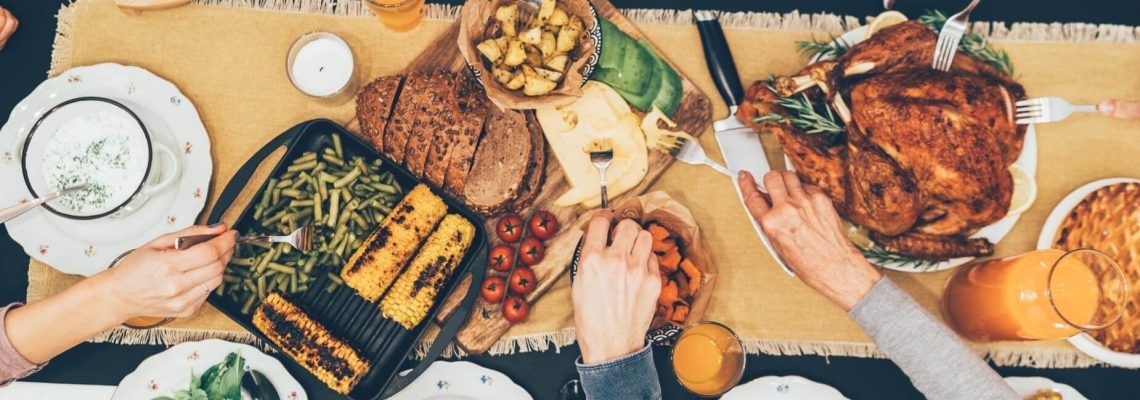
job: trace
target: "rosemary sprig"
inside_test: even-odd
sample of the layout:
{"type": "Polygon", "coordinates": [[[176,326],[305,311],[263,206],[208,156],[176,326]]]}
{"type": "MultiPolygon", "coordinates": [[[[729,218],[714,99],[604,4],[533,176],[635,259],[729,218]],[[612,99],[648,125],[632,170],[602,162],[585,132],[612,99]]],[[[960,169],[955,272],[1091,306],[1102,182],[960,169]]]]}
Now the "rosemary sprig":
{"type": "Polygon", "coordinates": [[[793,96],[776,99],[776,103],[786,109],[792,114],[788,120],[794,126],[803,130],[807,133],[825,133],[831,135],[843,134],[844,130],[842,123],[836,120],[835,116],[829,107],[824,105],[825,115],[819,113],[805,93],[801,93],[801,96],[793,96]]]}
{"type": "Polygon", "coordinates": [[[902,255],[890,253],[876,245],[869,248],[865,248],[857,246],[866,259],[873,264],[882,267],[889,265],[895,268],[920,270],[924,271],[936,268],[941,263],[938,261],[915,259],[902,255]]]}
{"type": "MultiPolygon", "coordinates": [[[[963,36],[959,44],[959,50],[966,54],[973,56],[987,63],[1006,74],[1012,77],[1014,72],[1013,66],[1007,52],[996,49],[989,44],[984,36],[974,32],[967,31],[963,36]]],[[[947,19],[943,13],[937,10],[928,10],[918,18],[918,20],[937,32],[940,32],[947,19]]]]}
{"type": "Polygon", "coordinates": [[[752,122],[758,123],[763,122],[784,122],[785,118],[781,115],[773,112],[762,116],[753,117],[752,122]]]}
{"type": "Polygon", "coordinates": [[[843,39],[830,36],[830,40],[826,41],[822,41],[818,40],[813,36],[811,41],[800,41],[796,42],[796,46],[803,57],[810,59],[817,57],[824,57],[829,56],[838,57],[847,52],[850,48],[850,44],[843,39]]]}

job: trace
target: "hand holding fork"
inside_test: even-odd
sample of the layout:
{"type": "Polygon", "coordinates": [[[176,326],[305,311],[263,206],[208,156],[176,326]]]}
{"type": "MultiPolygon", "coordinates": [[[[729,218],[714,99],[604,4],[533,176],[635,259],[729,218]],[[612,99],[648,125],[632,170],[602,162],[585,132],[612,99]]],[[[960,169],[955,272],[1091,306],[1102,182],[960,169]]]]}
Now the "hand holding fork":
{"type": "Polygon", "coordinates": [[[1065,119],[1075,112],[1100,112],[1106,115],[1127,119],[1140,119],[1140,101],[1130,101],[1108,100],[1102,102],[1097,105],[1074,105],[1059,97],[1040,98],[1024,100],[1016,103],[1017,109],[1016,124],[1031,124],[1057,122],[1065,119]]]}

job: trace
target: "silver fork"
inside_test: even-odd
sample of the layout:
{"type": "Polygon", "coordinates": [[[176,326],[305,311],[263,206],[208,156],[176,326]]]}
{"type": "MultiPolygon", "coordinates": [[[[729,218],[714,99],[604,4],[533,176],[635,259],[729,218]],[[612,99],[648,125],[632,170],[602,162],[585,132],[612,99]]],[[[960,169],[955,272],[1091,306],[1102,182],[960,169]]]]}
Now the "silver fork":
{"type": "Polygon", "coordinates": [[[592,144],[589,154],[592,164],[598,169],[600,178],[600,196],[602,209],[608,209],[608,201],[607,186],[606,171],[612,162],[614,153],[612,143],[609,139],[601,139],[592,144]]]}
{"type": "MultiPolygon", "coordinates": [[[[313,226],[306,226],[297,229],[289,235],[277,236],[247,236],[238,238],[237,243],[287,243],[298,250],[306,253],[312,250],[313,226]]],[[[194,235],[176,238],[174,243],[175,249],[185,249],[209,240],[218,235],[194,235]]]]}
{"type": "Polygon", "coordinates": [[[970,13],[976,7],[980,0],[973,0],[967,8],[960,12],[949,17],[941,29],[934,54],[932,67],[937,70],[944,71],[949,71],[961,40],[968,26],[970,13]]]}
{"type": "Polygon", "coordinates": [[[1045,123],[1061,121],[1075,112],[1097,112],[1097,105],[1084,105],[1076,106],[1059,97],[1046,97],[1033,99],[1023,100],[1016,103],[1017,108],[1016,121],[1017,124],[1028,124],[1045,123]]]}
{"type": "Polygon", "coordinates": [[[686,139],[682,137],[675,137],[671,143],[660,143],[655,149],[666,153],[672,156],[679,161],[694,165],[706,165],[731,178],[735,178],[736,174],[731,171],[724,166],[710,159],[699,142],[686,139]]]}

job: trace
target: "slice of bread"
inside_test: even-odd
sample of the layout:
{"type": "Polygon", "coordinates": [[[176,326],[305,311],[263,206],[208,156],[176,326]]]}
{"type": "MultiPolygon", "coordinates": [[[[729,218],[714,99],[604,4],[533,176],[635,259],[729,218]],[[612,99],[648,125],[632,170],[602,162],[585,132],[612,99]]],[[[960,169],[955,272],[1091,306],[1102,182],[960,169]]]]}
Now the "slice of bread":
{"type": "Polygon", "coordinates": [[[433,142],[439,133],[448,125],[451,118],[448,105],[456,80],[455,75],[449,71],[443,70],[437,70],[433,75],[429,83],[429,87],[414,121],[411,134],[407,143],[403,163],[410,173],[419,178],[423,178],[427,157],[433,142]]]}
{"type": "Polygon", "coordinates": [[[466,83],[470,97],[465,101],[460,100],[459,111],[461,115],[461,129],[448,155],[447,170],[445,174],[444,185],[445,190],[456,197],[462,196],[466,185],[476,151],[478,147],[483,130],[485,120],[489,111],[490,102],[482,88],[472,79],[467,79],[466,83]]]}
{"type": "Polygon", "coordinates": [[[362,139],[369,142],[379,151],[383,151],[383,134],[391,116],[394,104],[402,86],[404,77],[399,75],[392,76],[381,76],[360,90],[357,97],[357,110],[356,115],[361,127],[360,132],[362,139]]]}
{"type": "Polygon", "coordinates": [[[421,71],[416,71],[407,75],[402,92],[396,101],[390,122],[386,128],[382,142],[384,154],[394,162],[401,163],[404,157],[404,152],[413,128],[413,123],[416,119],[416,115],[424,101],[431,76],[421,71]]]}
{"type": "Polygon", "coordinates": [[[491,106],[484,126],[485,132],[479,144],[463,193],[466,203],[475,211],[485,215],[492,215],[507,209],[517,197],[527,173],[531,153],[532,143],[524,114],[520,111],[502,110],[491,106]]]}
{"type": "Polygon", "coordinates": [[[450,152],[460,137],[464,128],[464,120],[468,117],[463,114],[469,106],[472,87],[464,72],[456,77],[453,89],[445,101],[443,117],[444,125],[436,135],[429,149],[424,167],[424,173],[423,178],[434,187],[443,188],[450,160],[450,152]]]}
{"type": "Polygon", "coordinates": [[[518,195],[511,207],[512,211],[522,213],[531,206],[538,195],[545,180],[546,158],[546,147],[545,138],[537,119],[533,114],[527,113],[526,120],[532,147],[526,174],[518,195]]]}

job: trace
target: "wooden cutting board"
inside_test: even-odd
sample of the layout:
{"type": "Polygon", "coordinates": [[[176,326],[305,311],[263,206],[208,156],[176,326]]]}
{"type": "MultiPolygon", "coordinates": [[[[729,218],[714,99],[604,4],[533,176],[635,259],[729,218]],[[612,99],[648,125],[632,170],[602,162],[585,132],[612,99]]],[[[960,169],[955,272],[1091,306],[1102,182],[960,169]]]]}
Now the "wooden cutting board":
{"type": "MultiPolygon", "coordinates": [[[[594,211],[581,206],[559,207],[552,203],[570,188],[558,161],[550,154],[547,158],[545,183],[530,210],[546,210],[554,214],[562,224],[562,228],[556,237],[546,241],[546,255],[542,262],[532,267],[539,283],[525,299],[532,304],[554,284],[567,269],[582,233],[580,228],[594,211]]],[[[483,354],[507,332],[511,324],[503,318],[500,305],[487,303],[480,298],[473,307],[473,312],[456,337],[456,342],[466,353],[483,354]]],[[[457,21],[407,67],[406,71],[446,69],[461,72],[467,68],[456,44],[461,23],[457,21]]],[[[702,134],[710,124],[712,111],[709,99],[686,77],[678,70],[683,82],[683,95],[681,104],[673,118],[678,125],[676,129],[691,133],[695,136],[702,134]]],[[[650,150],[647,174],[641,183],[612,202],[617,204],[644,193],[673,162],[673,157],[650,150]]],[[[636,40],[645,36],[630,22],[607,0],[591,0],[600,16],[609,20],[636,40]]],[[[451,315],[459,305],[470,286],[471,277],[467,276],[456,291],[446,301],[436,319],[441,322],[451,315]]],[[[488,219],[485,225],[493,244],[497,244],[494,235],[496,219],[488,219]]],[[[359,133],[359,124],[354,120],[347,125],[349,130],[359,133]]]]}

